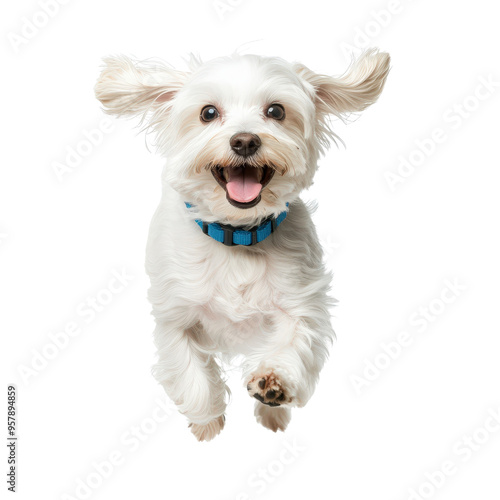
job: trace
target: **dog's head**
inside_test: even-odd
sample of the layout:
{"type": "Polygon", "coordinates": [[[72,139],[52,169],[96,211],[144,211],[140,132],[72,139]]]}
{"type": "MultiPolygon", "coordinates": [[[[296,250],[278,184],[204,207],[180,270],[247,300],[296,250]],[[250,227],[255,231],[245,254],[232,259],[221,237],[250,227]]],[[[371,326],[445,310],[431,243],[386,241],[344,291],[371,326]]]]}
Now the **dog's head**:
{"type": "Polygon", "coordinates": [[[311,185],[319,155],[335,135],[329,126],[329,115],[343,116],[360,111],[376,101],[382,90],[389,68],[389,58],[387,54],[372,50],[366,52],[341,76],[336,78],[318,74],[299,64],[291,64],[281,59],[251,55],[236,55],[203,63],[193,58],[189,72],[177,71],[166,66],[148,63],[136,63],[125,57],[108,58],[96,86],[96,94],[108,113],[120,115],[140,115],[155,132],[158,149],[168,160],[163,179],[182,195],[185,201],[196,205],[203,220],[245,224],[251,224],[271,215],[277,215],[306,188],[311,185]]]}

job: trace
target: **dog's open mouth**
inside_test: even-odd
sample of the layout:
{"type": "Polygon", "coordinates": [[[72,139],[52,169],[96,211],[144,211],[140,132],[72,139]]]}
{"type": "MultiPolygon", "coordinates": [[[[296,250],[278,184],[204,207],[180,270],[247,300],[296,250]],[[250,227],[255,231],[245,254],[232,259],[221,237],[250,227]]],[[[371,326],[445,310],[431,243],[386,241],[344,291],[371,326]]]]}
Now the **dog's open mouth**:
{"type": "Polygon", "coordinates": [[[230,166],[224,167],[217,165],[211,169],[213,176],[219,184],[226,192],[226,197],[229,203],[236,207],[245,209],[253,207],[260,202],[262,189],[269,183],[274,174],[275,170],[267,165],[256,167],[246,164],[239,166],[230,166]]]}

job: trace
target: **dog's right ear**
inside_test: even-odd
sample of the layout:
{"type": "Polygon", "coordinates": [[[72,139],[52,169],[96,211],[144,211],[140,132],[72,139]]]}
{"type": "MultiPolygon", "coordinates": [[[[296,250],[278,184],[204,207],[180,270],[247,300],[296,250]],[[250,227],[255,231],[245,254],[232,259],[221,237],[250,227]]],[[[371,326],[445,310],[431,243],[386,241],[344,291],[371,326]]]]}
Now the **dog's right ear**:
{"type": "Polygon", "coordinates": [[[103,105],[106,113],[121,116],[146,115],[149,111],[154,112],[161,106],[168,110],[169,104],[176,93],[183,85],[189,74],[168,67],[162,64],[138,63],[125,56],[104,58],[105,65],[95,86],[95,94],[97,98],[103,105]]]}

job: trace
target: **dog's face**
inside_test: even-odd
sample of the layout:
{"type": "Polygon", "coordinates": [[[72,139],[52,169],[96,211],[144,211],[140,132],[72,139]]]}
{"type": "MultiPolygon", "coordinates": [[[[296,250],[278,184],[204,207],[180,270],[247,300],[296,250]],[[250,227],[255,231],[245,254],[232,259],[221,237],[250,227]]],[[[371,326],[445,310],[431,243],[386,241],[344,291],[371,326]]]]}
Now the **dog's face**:
{"type": "Polygon", "coordinates": [[[192,60],[191,72],[179,72],[165,66],[139,65],[126,58],[109,58],[96,87],[96,93],[108,112],[123,115],[141,114],[156,132],[156,142],[159,150],[168,160],[163,179],[182,195],[185,201],[197,205],[203,220],[251,224],[272,214],[276,215],[298,196],[301,190],[311,185],[319,154],[334,135],[328,125],[328,114],[340,116],[363,109],[375,101],[380,93],[389,69],[389,58],[387,54],[371,51],[366,53],[340,78],[317,75],[302,65],[286,63],[283,59],[244,55],[216,59],[204,64],[192,60]]]}

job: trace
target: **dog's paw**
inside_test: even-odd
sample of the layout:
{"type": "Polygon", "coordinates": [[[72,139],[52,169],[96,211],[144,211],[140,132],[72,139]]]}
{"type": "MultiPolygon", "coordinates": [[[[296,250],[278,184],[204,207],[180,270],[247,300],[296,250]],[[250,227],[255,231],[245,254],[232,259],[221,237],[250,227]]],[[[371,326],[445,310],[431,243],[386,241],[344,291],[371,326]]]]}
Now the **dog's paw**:
{"type": "Polygon", "coordinates": [[[288,425],[291,419],[291,409],[284,407],[280,407],[272,408],[268,406],[265,406],[256,402],[254,412],[257,422],[274,432],[280,431],[284,431],[288,425]]]}
{"type": "Polygon", "coordinates": [[[220,433],[224,427],[225,421],[225,416],[221,414],[221,416],[212,420],[206,424],[202,424],[190,423],[189,427],[194,435],[198,441],[209,441],[216,437],[220,433]]]}
{"type": "Polygon", "coordinates": [[[280,378],[275,374],[273,370],[269,370],[262,373],[256,373],[252,374],[250,379],[247,384],[247,388],[249,395],[253,397],[263,404],[268,405],[273,407],[291,403],[293,398],[280,378]]]}

